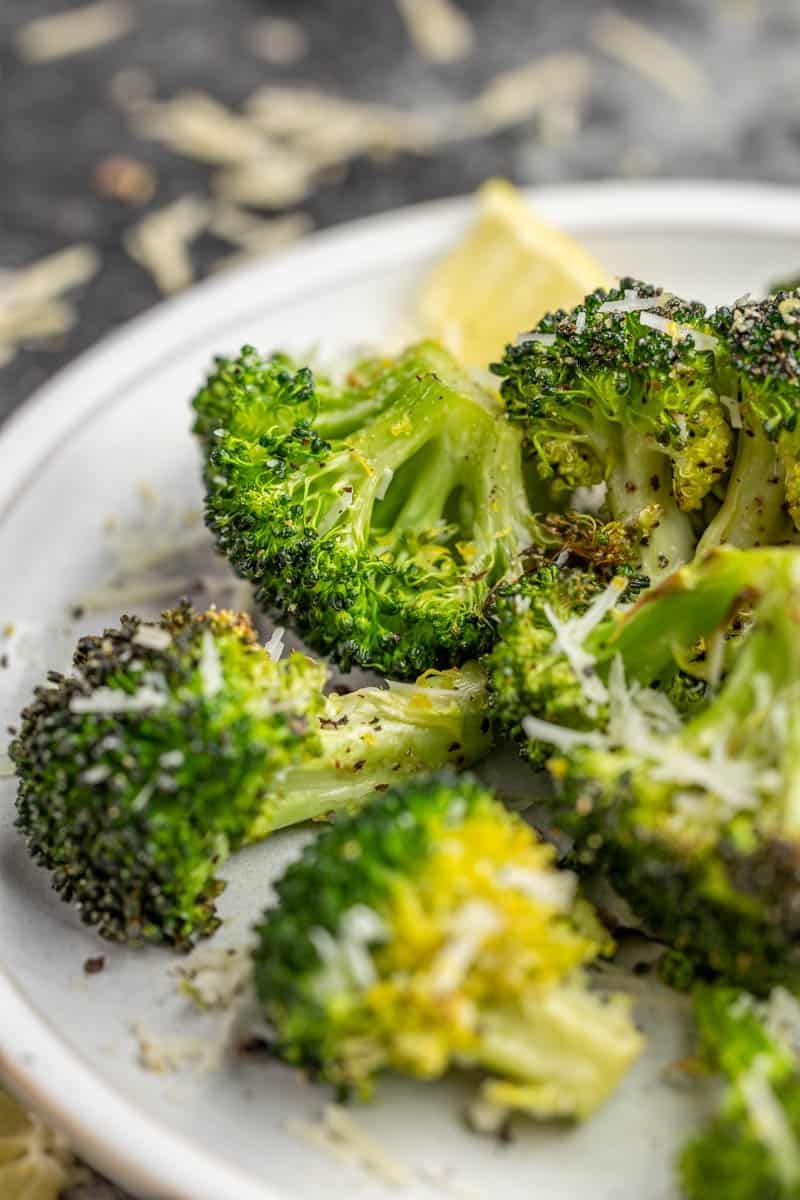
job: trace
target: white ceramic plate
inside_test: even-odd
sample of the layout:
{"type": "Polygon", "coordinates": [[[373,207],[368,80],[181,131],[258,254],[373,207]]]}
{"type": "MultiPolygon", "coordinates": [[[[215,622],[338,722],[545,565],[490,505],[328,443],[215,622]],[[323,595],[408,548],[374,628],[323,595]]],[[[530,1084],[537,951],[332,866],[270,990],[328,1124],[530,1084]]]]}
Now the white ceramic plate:
{"type": "MultiPolygon", "coordinates": [[[[71,621],[68,612],[82,593],[103,583],[112,571],[114,536],[102,527],[112,513],[128,531],[141,518],[143,482],[158,493],[138,546],[164,538],[169,513],[199,506],[201,495],[186,403],[213,353],[235,351],[241,343],[332,351],[357,342],[395,341],[410,330],[415,289],[427,266],[463,230],[470,203],[458,199],[392,214],[311,238],[295,251],[202,286],[140,319],[93,350],[42,390],[0,433],[0,628],[13,621],[9,668],[0,674],[0,727],[13,720],[44,667],[62,667],[74,636],[117,618],[113,609],[71,621]]],[[[88,1159],[135,1193],[164,1200],[283,1200],[326,1196],[326,1200],[378,1200],[387,1190],[374,1176],[309,1147],[286,1129],[287,1119],[313,1120],[325,1098],[279,1066],[233,1061],[213,1076],[152,1074],[137,1065],[132,1022],[159,1034],[212,1028],[186,1012],[176,993],[172,957],[159,951],[137,952],[102,945],[51,892],[47,874],[31,865],[13,828],[13,784],[0,782],[0,1074],[65,1129],[88,1159]],[[105,953],[106,970],[88,978],[81,964],[105,953]]],[[[685,1051],[686,1013],[664,993],[651,988],[638,1008],[652,1045],[614,1099],[592,1123],[573,1131],[522,1124],[513,1145],[501,1146],[466,1133],[458,1117],[465,1097],[461,1083],[422,1087],[391,1080],[381,1085],[378,1102],[355,1115],[414,1176],[401,1195],[423,1199],[446,1195],[562,1200],[667,1200],[677,1195],[671,1165],[677,1148],[697,1118],[697,1101],[663,1082],[664,1070],[685,1051]]],[[[800,198],[795,192],[755,187],[615,184],[547,190],[531,195],[544,214],[583,239],[613,273],[631,273],[708,302],[728,300],[800,268],[800,198]]],[[[291,832],[245,853],[230,867],[220,942],[242,942],[269,892],[269,880],[299,845],[291,832]]],[[[211,596],[222,595],[226,575],[200,536],[194,566],[166,562],[177,588],[191,570],[214,574],[211,596]]],[[[153,602],[119,606],[154,612],[153,602]]]]}

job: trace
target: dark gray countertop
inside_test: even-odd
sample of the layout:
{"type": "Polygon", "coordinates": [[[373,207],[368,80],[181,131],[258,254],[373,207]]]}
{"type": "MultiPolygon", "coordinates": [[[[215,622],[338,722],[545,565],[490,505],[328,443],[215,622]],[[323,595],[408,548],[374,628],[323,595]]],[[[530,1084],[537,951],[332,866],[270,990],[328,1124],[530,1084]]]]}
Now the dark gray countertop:
{"type": "MultiPolygon", "coordinates": [[[[681,103],[593,45],[593,21],[604,8],[593,0],[459,0],[476,25],[477,51],[465,61],[442,67],[424,61],[411,46],[392,0],[225,0],[131,0],[139,19],[131,35],[95,51],[48,64],[26,65],[15,56],[11,36],[24,20],[69,6],[68,0],[5,0],[0,7],[0,171],[0,267],[17,266],[70,242],[90,240],[102,254],[102,270],[77,296],[80,320],[59,346],[24,350],[0,375],[0,418],[9,412],[54,371],[108,331],[159,299],[151,280],[123,252],[120,236],[141,212],[92,191],[95,166],[108,155],[129,154],[156,166],[160,185],[151,207],[208,185],[209,169],[132,135],[125,116],[109,100],[109,82],[119,70],[135,64],[153,73],[159,96],[168,97],[185,88],[203,88],[235,106],[261,82],[306,80],[339,93],[421,109],[470,96],[501,70],[557,50],[569,49],[590,55],[591,77],[576,132],[552,145],[535,121],[492,137],[444,147],[434,155],[379,163],[357,161],[339,182],[322,185],[303,205],[318,227],[414,201],[470,190],[489,174],[502,173],[524,183],[634,175],[769,179],[791,182],[800,178],[800,102],[796,88],[800,61],[800,7],[792,0],[654,0],[646,6],[628,2],[618,10],[641,17],[696,60],[708,82],[708,94],[701,102],[681,103]],[[273,67],[248,51],[252,23],[266,14],[292,16],[308,33],[308,55],[294,67],[273,67]]],[[[195,265],[200,273],[220,250],[205,237],[194,248],[195,265]]]]}
{"type": "MultiPolygon", "coordinates": [[[[110,101],[110,81],[122,70],[141,66],[154,78],[158,96],[166,99],[182,89],[199,88],[236,107],[261,83],[307,81],[324,90],[422,111],[473,97],[499,72],[546,54],[568,50],[586,56],[587,86],[574,129],[552,113],[495,135],[447,145],[428,156],[354,162],[338,179],[323,183],[300,206],[319,227],[408,203],[470,190],[488,175],[502,174],[522,183],[628,176],[738,178],[791,182],[800,180],[800,7],[795,0],[653,0],[646,5],[620,1],[616,12],[642,20],[695,62],[699,73],[658,84],[608,51],[598,20],[606,10],[594,0],[457,0],[475,25],[476,51],[462,62],[437,66],[416,53],[391,0],[131,0],[136,22],[131,34],[94,51],[46,64],[23,64],[14,49],[14,33],[24,21],[70,7],[69,0],[4,0],[0,8],[0,268],[18,267],[70,243],[88,241],[101,253],[101,270],[75,296],[79,320],[58,343],[25,347],[0,373],[0,420],[55,371],[111,329],[157,302],[159,295],[149,276],[127,256],[122,245],[123,232],[146,212],[98,194],[91,184],[96,165],[111,155],[128,155],[154,166],[159,178],[151,210],[187,192],[207,193],[211,169],[134,135],[125,114],[110,101]],[[273,66],[251,52],[253,22],[282,15],[300,23],[307,37],[307,54],[293,66],[273,66]]],[[[222,249],[207,235],[193,247],[194,268],[201,276],[222,249]]],[[[122,1195],[99,1184],[80,1189],[81,1200],[105,1200],[122,1195]]]]}

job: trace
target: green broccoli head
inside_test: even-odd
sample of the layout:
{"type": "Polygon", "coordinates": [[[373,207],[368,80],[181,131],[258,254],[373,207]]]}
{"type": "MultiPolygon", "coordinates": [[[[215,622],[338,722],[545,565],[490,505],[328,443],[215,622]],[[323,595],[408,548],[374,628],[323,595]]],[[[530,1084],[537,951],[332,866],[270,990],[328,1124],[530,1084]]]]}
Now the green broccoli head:
{"type": "Polygon", "coordinates": [[[796,999],[783,989],[777,988],[766,1004],[757,1003],[749,994],[727,987],[699,986],[694,993],[694,1007],[702,1056],[708,1066],[726,1080],[717,1114],[685,1148],[680,1159],[681,1180],[687,1200],[796,1200],[800,1193],[800,1071],[797,1058],[800,1011],[796,999]]]}
{"type": "Polygon", "coordinates": [[[714,337],[704,307],[662,295],[656,288],[624,278],[617,289],[595,291],[570,313],[560,310],[543,318],[535,330],[508,347],[503,361],[492,368],[503,380],[501,390],[511,419],[521,424],[541,475],[551,480],[555,492],[606,482],[608,515],[626,525],[637,538],[643,570],[655,578],[691,559],[695,537],[688,513],[700,508],[728,471],[733,455],[733,438],[728,415],[715,389],[714,337]]]}
{"type": "MultiPolygon", "coordinates": [[[[526,556],[527,571],[515,579],[506,581],[494,591],[490,611],[497,627],[498,641],[484,661],[489,682],[491,711],[499,730],[519,744],[525,755],[539,762],[544,749],[525,735],[522,722],[530,716],[575,729],[591,729],[604,720],[606,689],[596,671],[596,652],[615,626],[614,609],[629,603],[649,583],[645,577],[634,574],[625,562],[591,565],[570,550],[567,540],[555,563],[534,555],[526,556]]],[[[595,522],[597,539],[609,545],[595,522]]]]}
{"type": "Polygon", "coordinates": [[[525,489],[519,434],[506,420],[495,395],[479,387],[440,346],[424,342],[392,359],[359,364],[341,389],[278,356],[264,359],[247,346],[235,361],[222,359],[195,398],[196,427],[206,455],[207,519],[220,548],[240,574],[256,582],[259,602],[290,620],[314,647],[333,656],[342,666],[365,665],[405,679],[426,669],[456,666],[488,648],[492,631],[483,611],[487,591],[531,540],[532,521],[525,489]]]}
{"type": "Polygon", "coordinates": [[[716,311],[711,320],[718,343],[718,388],[737,428],[736,457],[722,505],[700,541],[701,549],[722,543],[744,546],[778,544],[795,539],[800,526],[800,433],[797,422],[800,411],[800,294],[781,290],[762,302],[744,302],[716,311]]]}
{"type": "Polygon", "coordinates": [[[549,729],[541,722],[525,722],[529,733],[558,747],[548,766],[558,786],[558,820],[575,838],[578,861],[600,865],[654,933],[728,979],[760,991],[777,981],[796,980],[800,963],[800,792],[798,775],[800,724],[797,683],[800,666],[800,555],[793,549],[720,551],[648,596],[622,621],[608,645],[615,654],[607,677],[608,715],[606,726],[581,735],[572,729],[549,729]],[[637,680],[636,661],[657,667],[662,655],[700,635],[706,637],[705,663],[712,686],[704,702],[682,720],[662,692],[644,686],[637,680]],[[743,627],[731,638],[731,620],[744,617],[743,627]]]}
{"type": "Polygon", "coordinates": [[[442,775],[412,782],[373,801],[358,817],[343,821],[317,839],[276,885],[278,907],[268,910],[258,928],[255,961],[256,990],[274,1035],[277,1055],[346,1091],[368,1096],[378,1072],[389,1069],[425,1079],[438,1078],[456,1063],[488,1073],[482,1097],[502,1110],[521,1110],[537,1116],[586,1117],[607,1097],[642,1046],[623,996],[602,998],[588,989],[583,969],[608,942],[587,905],[574,898],[574,877],[555,868],[553,850],[538,842],[533,831],[473,779],[442,775]]]}
{"type": "Polygon", "coordinates": [[[22,715],[19,733],[9,749],[19,778],[17,823],[35,860],[53,872],[53,885],[65,900],[77,902],[83,920],[111,939],[183,944],[212,931],[218,923],[213,902],[223,886],[216,876],[217,866],[249,837],[271,783],[295,761],[320,753],[314,715],[323,711],[324,668],[297,653],[277,664],[257,642],[247,617],[213,610],[197,615],[186,605],[165,614],[157,626],[124,617],[119,628],[80,641],[75,657],[75,675],[53,675],[22,715]]]}
{"type": "Polygon", "coordinates": [[[17,822],[35,859],[53,872],[53,884],[65,900],[77,902],[83,920],[111,939],[186,944],[214,930],[218,923],[213,901],[224,886],[216,872],[231,852],[288,825],[352,809],[404,777],[446,766],[470,766],[492,747],[485,676],[478,665],[427,674],[416,682],[325,696],[326,668],[297,652],[278,662],[258,643],[247,616],[213,610],[197,615],[185,604],[165,614],[158,626],[123,617],[120,628],[80,640],[74,660],[76,673],[68,677],[53,674],[23,714],[19,735],[10,747],[19,780],[17,822]]]}

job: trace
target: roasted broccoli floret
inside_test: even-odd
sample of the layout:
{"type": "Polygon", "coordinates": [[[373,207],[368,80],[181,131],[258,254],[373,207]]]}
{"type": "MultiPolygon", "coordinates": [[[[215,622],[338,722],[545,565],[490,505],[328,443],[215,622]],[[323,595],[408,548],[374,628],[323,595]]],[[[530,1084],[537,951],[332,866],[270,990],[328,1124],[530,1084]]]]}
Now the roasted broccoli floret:
{"type": "Polygon", "coordinates": [[[727,412],[715,389],[715,339],[704,307],[665,296],[649,285],[623,278],[618,289],[595,291],[570,313],[560,310],[543,318],[535,330],[507,348],[503,361],[491,369],[503,379],[501,391],[511,419],[523,426],[528,447],[543,478],[551,480],[554,494],[574,492],[580,486],[607,484],[606,513],[636,537],[642,570],[655,580],[692,558],[697,537],[689,514],[701,507],[731,466],[734,441],[727,412]]]}
{"type": "Polygon", "coordinates": [[[652,932],[726,978],[761,992],[775,982],[797,980],[800,963],[800,690],[800,551],[776,548],[760,551],[720,550],[644,596],[610,641],[606,725],[583,733],[526,720],[525,729],[539,741],[550,740],[557,750],[549,765],[558,793],[554,803],[557,822],[575,837],[577,861],[599,865],[652,932]],[[706,700],[693,715],[683,721],[663,693],[640,685],[635,663],[645,663],[645,680],[664,658],[705,632],[705,665],[711,684],[706,700]],[[738,613],[741,631],[726,639],[732,617],[738,613]]]}
{"type": "Polygon", "coordinates": [[[588,988],[584,967],[607,946],[607,937],[586,903],[574,897],[575,876],[555,869],[553,849],[537,841],[534,832],[474,780],[443,775],[414,781],[371,802],[359,816],[343,821],[317,839],[276,885],[278,907],[268,910],[256,933],[255,986],[273,1035],[276,1055],[345,1091],[368,1097],[379,1072],[389,1069],[425,1079],[438,1078],[454,1065],[481,1069],[488,1077],[482,1087],[482,1099],[502,1111],[520,1110],[538,1117],[586,1117],[609,1095],[643,1044],[630,1019],[628,997],[599,995],[588,988]]]}
{"type": "Polygon", "coordinates": [[[496,395],[477,385],[442,347],[424,342],[391,359],[359,364],[341,389],[280,355],[264,358],[247,346],[236,360],[221,359],[194,401],[195,425],[206,455],[207,520],[220,548],[240,574],[256,583],[259,603],[293,623],[313,647],[330,654],[346,669],[354,664],[377,668],[397,678],[410,678],[428,668],[456,666],[489,648],[492,630],[483,613],[487,592],[531,539],[532,522],[523,475],[520,434],[506,419],[496,395]]]}
{"type": "Polygon", "coordinates": [[[365,689],[343,696],[323,695],[326,668],[297,652],[277,663],[258,642],[247,617],[213,610],[195,616],[186,604],[165,614],[158,626],[123,617],[120,628],[80,640],[71,676],[53,675],[22,715],[20,731],[9,750],[18,774],[17,822],[35,859],[53,872],[53,885],[66,901],[76,901],[83,920],[109,939],[187,944],[218,927],[214,900],[224,887],[217,870],[231,852],[286,825],[349,808],[408,773],[473,762],[489,748],[484,676],[478,667],[429,674],[417,684],[365,689]]]}
{"type": "Polygon", "coordinates": [[[800,350],[800,292],[777,292],[767,300],[717,310],[712,319],[715,334],[719,340],[717,352],[717,386],[737,428],[737,454],[721,507],[701,539],[700,549],[722,543],[743,546],[774,544],[795,540],[800,526],[800,350]]]}
{"type": "Polygon", "coordinates": [[[499,732],[517,742],[527,756],[538,761],[541,749],[524,734],[523,723],[530,716],[574,729],[591,729],[604,721],[606,689],[597,671],[597,659],[616,626],[611,611],[630,602],[647,584],[647,578],[630,573],[624,568],[608,568],[538,562],[532,557],[530,571],[496,588],[490,610],[497,626],[498,642],[484,661],[488,675],[491,713],[499,732]]]}
{"type": "Polygon", "coordinates": [[[723,1076],[725,1083],[717,1114],[687,1146],[680,1159],[680,1178],[687,1200],[797,1200],[800,1195],[800,1066],[798,1059],[800,1024],[800,1008],[794,997],[779,987],[763,1005],[746,993],[731,988],[700,986],[694,994],[694,1008],[702,1056],[710,1068],[723,1076]]]}

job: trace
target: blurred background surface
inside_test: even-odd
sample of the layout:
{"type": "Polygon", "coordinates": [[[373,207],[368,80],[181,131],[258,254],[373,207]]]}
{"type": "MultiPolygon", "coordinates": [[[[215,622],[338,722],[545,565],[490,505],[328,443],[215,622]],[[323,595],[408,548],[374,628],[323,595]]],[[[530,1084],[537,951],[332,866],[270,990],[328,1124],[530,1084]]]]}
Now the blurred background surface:
{"type": "Polygon", "coordinates": [[[407,203],[470,190],[490,174],[502,174],[525,184],[622,176],[740,178],[794,182],[800,175],[800,4],[795,0],[660,0],[607,7],[595,0],[369,0],[106,0],[86,6],[59,0],[4,0],[0,8],[0,299],[0,419],[75,354],[170,291],[251,253],[264,253],[310,230],[407,203]],[[32,277],[11,274],[55,252],[78,246],[32,277]]]}
{"type": "MultiPolygon", "coordinates": [[[[2,0],[0,15],[0,421],[61,366],[120,323],[204,276],[260,253],[269,253],[314,229],[408,203],[469,191],[490,175],[505,175],[521,185],[607,178],[693,177],[793,182],[800,178],[800,4],[795,0],[654,0],[608,7],[593,0],[276,0],[106,0],[86,6],[59,0],[2,0]]],[[[117,1200],[122,1194],[97,1179],[72,1194],[82,1200],[117,1200]]]]}

